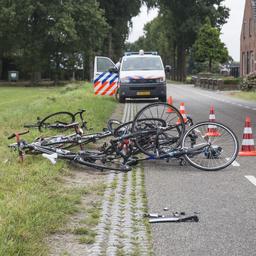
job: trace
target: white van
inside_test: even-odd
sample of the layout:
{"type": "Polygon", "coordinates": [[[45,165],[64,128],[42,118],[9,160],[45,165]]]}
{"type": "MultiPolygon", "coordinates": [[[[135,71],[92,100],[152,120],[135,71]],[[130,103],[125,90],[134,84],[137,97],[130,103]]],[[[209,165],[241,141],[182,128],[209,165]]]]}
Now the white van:
{"type": "Polygon", "coordinates": [[[94,74],[96,78],[102,74],[102,72],[110,71],[115,73],[119,73],[118,86],[117,91],[119,102],[124,102],[126,98],[159,98],[159,101],[166,102],[166,79],[165,70],[160,56],[155,52],[145,52],[141,50],[140,52],[127,52],[122,58],[117,68],[110,58],[102,57],[96,57],[95,61],[94,74]]]}

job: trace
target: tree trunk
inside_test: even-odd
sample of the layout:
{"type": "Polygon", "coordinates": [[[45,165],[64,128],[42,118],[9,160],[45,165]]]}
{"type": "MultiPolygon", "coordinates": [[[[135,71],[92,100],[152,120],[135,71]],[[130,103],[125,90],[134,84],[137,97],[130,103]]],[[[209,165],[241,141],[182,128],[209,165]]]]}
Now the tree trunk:
{"type": "Polygon", "coordinates": [[[211,74],[212,70],[212,58],[209,59],[209,65],[208,70],[211,74]]]}
{"type": "Polygon", "coordinates": [[[1,56],[0,59],[0,81],[2,78],[3,64],[3,62],[1,56]]]}
{"type": "Polygon", "coordinates": [[[59,83],[60,73],[59,75],[60,71],[59,73],[59,67],[60,65],[58,57],[57,56],[55,68],[54,79],[54,85],[57,85],[59,83]]]}
{"type": "Polygon", "coordinates": [[[177,80],[183,82],[186,80],[186,54],[185,49],[183,43],[182,43],[178,45],[177,52],[177,80]]]}
{"type": "Polygon", "coordinates": [[[93,62],[92,53],[89,51],[88,51],[84,53],[84,80],[91,81],[93,77],[93,62]]]}
{"type": "Polygon", "coordinates": [[[172,51],[171,66],[172,70],[171,68],[171,78],[172,80],[176,80],[176,71],[177,67],[176,62],[176,43],[174,43],[174,44],[171,51],[172,51]]]}
{"type": "Polygon", "coordinates": [[[33,70],[31,73],[31,83],[32,85],[35,84],[39,83],[41,80],[41,73],[42,72],[33,70]]]}
{"type": "Polygon", "coordinates": [[[108,57],[112,59],[113,57],[113,52],[112,37],[112,33],[110,32],[108,36],[108,57]]]}
{"type": "Polygon", "coordinates": [[[182,45],[178,45],[177,52],[177,56],[178,54],[177,59],[177,81],[182,81],[182,67],[183,63],[182,56],[182,45]]]}
{"type": "Polygon", "coordinates": [[[181,81],[184,82],[186,81],[186,52],[184,48],[185,47],[182,47],[181,52],[181,57],[182,61],[181,68],[181,81]]]}

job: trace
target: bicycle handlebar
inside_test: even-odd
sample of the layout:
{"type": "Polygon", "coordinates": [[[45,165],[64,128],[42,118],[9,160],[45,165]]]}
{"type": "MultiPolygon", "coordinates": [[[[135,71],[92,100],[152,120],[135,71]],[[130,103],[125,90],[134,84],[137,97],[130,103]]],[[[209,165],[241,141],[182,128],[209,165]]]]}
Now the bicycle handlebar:
{"type": "Polygon", "coordinates": [[[29,131],[28,129],[27,131],[14,133],[8,137],[8,141],[9,140],[17,136],[24,135],[30,132],[29,131]]]}

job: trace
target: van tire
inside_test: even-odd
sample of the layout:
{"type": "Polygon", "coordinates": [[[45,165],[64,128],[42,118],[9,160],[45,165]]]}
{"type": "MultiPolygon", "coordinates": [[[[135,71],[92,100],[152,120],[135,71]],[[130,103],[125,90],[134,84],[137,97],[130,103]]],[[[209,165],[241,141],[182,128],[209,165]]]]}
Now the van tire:
{"type": "Polygon", "coordinates": [[[119,101],[118,99],[119,103],[125,103],[125,97],[119,97],[119,101]]]}
{"type": "Polygon", "coordinates": [[[118,102],[119,100],[119,88],[117,88],[115,94],[115,98],[118,102]]]}
{"type": "Polygon", "coordinates": [[[166,97],[167,96],[161,96],[163,97],[159,97],[159,101],[165,103],[167,102],[166,97]]]}

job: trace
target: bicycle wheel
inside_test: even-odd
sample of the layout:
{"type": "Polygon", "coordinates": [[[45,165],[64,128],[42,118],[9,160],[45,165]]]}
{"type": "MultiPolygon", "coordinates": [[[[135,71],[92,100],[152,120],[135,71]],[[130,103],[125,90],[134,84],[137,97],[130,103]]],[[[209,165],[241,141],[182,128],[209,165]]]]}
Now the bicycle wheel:
{"type": "Polygon", "coordinates": [[[82,165],[83,165],[99,170],[104,171],[102,170],[119,171],[126,172],[131,170],[131,167],[128,165],[122,164],[120,161],[120,159],[118,159],[111,161],[108,160],[104,161],[104,159],[100,157],[89,155],[92,153],[88,153],[90,154],[86,157],[87,156],[82,156],[75,159],[74,161],[82,165]],[[100,159],[95,159],[98,158],[100,159]]]}
{"type": "Polygon", "coordinates": [[[130,121],[125,123],[124,123],[120,125],[114,130],[113,135],[115,137],[121,137],[127,135],[131,133],[132,123],[134,122],[130,121]]]}
{"type": "Polygon", "coordinates": [[[68,129],[58,128],[58,124],[63,125],[67,125],[75,122],[75,117],[72,113],[68,112],[57,112],[48,116],[41,120],[41,121],[38,128],[40,132],[44,132],[47,130],[52,129],[64,131],[68,129]]]}
{"type": "Polygon", "coordinates": [[[185,129],[185,125],[182,116],[178,110],[174,106],[164,103],[154,103],[145,107],[138,112],[134,119],[132,126],[132,133],[136,134],[136,138],[135,142],[140,151],[147,155],[152,157],[159,158],[180,145],[185,129]]]}
{"type": "Polygon", "coordinates": [[[121,124],[123,123],[118,120],[114,119],[110,119],[107,124],[107,129],[113,134],[116,128],[117,128],[121,125],[123,125],[121,124]]]}
{"type": "MultiPolygon", "coordinates": [[[[129,122],[124,123],[119,126],[115,129],[113,133],[114,137],[121,137],[132,133],[132,127],[133,121],[129,121],[129,122]]],[[[152,117],[151,122],[152,120],[160,122],[161,126],[165,126],[165,124],[164,120],[157,118],[159,119],[155,118],[153,118],[152,117]]],[[[145,121],[149,120],[147,119],[142,119],[138,122],[146,124],[145,123],[145,121]]]]}
{"type": "Polygon", "coordinates": [[[193,166],[199,169],[209,171],[216,171],[225,168],[234,162],[238,154],[239,147],[237,138],[233,131],[229,128],[224,125],[219,123],[207,122],[203,122],[197,124],[189,129],[185,134],[182,141],[182,148],[189,152],[185,155],[185,159],[193,166]]]}

